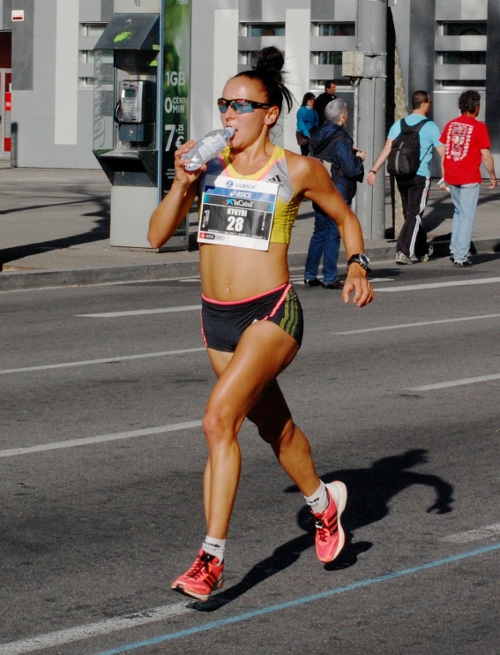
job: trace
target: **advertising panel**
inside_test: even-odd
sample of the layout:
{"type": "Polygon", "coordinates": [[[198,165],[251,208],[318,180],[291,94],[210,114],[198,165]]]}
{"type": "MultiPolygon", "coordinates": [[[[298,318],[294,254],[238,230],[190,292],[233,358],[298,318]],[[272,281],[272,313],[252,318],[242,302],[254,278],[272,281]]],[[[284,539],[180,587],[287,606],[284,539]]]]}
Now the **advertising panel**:
{"type": "Polygon", "coordinates": [[[164,16],[163,45],[164,50],[163,65],[163,97],[162,122],[163,126],[162,141],[162,156],[161,197],[165,195],[170,188],[175,175],[174,166],[174,152],[181,144],[189,139],[189,84],[191,33],[191,6],[192,0],[164,0],[164,16]]]}

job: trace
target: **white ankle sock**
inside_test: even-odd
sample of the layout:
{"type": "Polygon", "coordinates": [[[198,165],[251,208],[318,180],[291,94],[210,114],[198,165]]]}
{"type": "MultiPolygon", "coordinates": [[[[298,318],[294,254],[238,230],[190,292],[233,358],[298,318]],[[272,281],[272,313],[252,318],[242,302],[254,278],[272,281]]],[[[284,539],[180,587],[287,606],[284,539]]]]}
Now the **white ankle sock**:
{"type": "Polygon", "coordinates": [[[222,564],[224,558],[224,554],[226,541],[224,538],[223,540],[214,538],[207,535],[202,545],[202,549],[206,552],[217,557],[222,564]]]}
{"type": "Polygon", "coordinates": [[[320,514],[325,511],[329,503],[329,499],[326,486],[324,482],[320,480],[320,485],[317,491],[313,495],[308,497],[304,496],[307,504],[311,510],[315,514],[320,514]]]}

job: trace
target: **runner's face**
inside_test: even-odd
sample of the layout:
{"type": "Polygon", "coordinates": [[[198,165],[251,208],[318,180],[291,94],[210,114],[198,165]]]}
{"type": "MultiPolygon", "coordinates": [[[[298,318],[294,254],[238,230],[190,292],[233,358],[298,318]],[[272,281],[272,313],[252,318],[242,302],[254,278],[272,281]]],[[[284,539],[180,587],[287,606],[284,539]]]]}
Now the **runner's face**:
{"type": "MultiPolygon", "coordinates": [[[[230,105],[224,114],[221,114],[221,120],[224,127],[235,127],[235,133],[231,141],[231,146],[237,148],[244,147],[252,143],[277,120],[279,114],[277,106],[268,109],[260,108],[255,108],[253,112],[238,114],[230,105]]],[[[221,96],[227,99],[244,99],[267,104],[269,99],[259,83],[245,77],[239,77],[228,80],[221,96]]]]}

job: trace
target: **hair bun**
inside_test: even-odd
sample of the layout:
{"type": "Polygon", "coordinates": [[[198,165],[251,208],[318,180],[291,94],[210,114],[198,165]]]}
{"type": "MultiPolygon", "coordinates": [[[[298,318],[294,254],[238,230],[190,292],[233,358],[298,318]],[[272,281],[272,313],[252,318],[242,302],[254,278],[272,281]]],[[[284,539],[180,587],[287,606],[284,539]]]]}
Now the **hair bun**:
{"type": "Polygon", "coordinates": [[[252,68],[256,71],[268,73],[267,74],[281,78],[281,74],[284,64],[284,58],[282,52],[277,48],[273,46],[269,46],[260,51],[256,65],[252,68]]]}

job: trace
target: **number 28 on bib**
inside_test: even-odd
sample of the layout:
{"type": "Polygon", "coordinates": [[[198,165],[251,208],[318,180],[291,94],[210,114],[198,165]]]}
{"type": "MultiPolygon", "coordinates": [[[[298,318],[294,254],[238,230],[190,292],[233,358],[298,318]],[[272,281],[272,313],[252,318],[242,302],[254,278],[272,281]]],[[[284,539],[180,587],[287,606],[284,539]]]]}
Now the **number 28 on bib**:
{"type": "Polygon", "coordinates": [[[207,175],[202,194],[199,223],[198,242],[241,247],[264,251],[268,251],[279,185],[275,183],[231,178],[225,175],[214,176],[207,175]]]}

